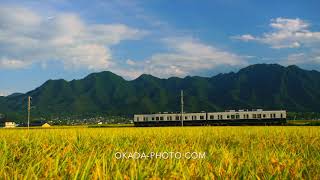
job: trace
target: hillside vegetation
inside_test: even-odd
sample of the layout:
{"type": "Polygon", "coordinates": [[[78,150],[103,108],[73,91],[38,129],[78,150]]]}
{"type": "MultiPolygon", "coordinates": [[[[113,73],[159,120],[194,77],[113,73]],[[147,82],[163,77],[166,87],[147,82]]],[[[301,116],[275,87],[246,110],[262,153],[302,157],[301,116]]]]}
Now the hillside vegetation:
{"type": "Polygon", "coordinates": [[[242,69],[236,73],[219,74],[210,78],[204,77],[190,77],[180,78],[174,77],[166,79],[162,79],[149,75],[142,75],[137,79],[130,81],[125,80],[121,77],[110,72],[93,73],[82,79],[69,81],[62,80],[49,80],[39,87],[25,94],[15,94],[11,96],[0,98],[0,113],[26,115],[27,96],[33,96],[33,117],[41,117],[71,115],[99,115],[103,114],[116,115],[131,115],[135,113],[170,112],[179,111],[180,98],[179,100],[180,89],[183,89],[185,94],[185,109],[187,112],[206,111],[216,111],[228,109],[260,108],[267,109],[285,109],[289,111],[300,112],[320,112],[320,72],[303,70],[296,66],[291,66],[285,67],[274,64],[257,64],[242,69]]]}

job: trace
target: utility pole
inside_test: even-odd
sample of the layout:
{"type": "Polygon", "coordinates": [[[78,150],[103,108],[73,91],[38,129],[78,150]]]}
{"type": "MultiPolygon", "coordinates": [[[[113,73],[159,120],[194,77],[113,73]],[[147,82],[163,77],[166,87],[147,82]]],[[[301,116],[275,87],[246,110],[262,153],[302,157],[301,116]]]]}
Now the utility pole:
{"type": "Polygon", "coordinates": [[[183,97],[183,90],[181,90],[181,126],[185,125],[183,123],[183,113],[184,109],[183,108],[184,104],[183,97]]]}
{"type": "Polygon", "coordinates": [[[28,96],[28,129],[29,131],[30,121],[30,117],[31,103],[31,96],[28,96]]]}

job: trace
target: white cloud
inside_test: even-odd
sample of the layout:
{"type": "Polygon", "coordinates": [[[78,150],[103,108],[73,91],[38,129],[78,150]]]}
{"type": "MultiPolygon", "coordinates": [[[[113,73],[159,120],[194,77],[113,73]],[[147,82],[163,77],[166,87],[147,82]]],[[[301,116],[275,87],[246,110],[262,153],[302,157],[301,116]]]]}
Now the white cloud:
{"type": "Polygon", "coordinates": [[[127,59],[126,61],[126,65],[127,64],[132,66],[136,64],[133,60],[129,59],[127,59]]]}
{"type": "Polygon", "coordinates": [[[1,68],[12,69],[17,69],[26,67],[31,64],[28,64],[30,63],[20,60],[12,59],[8,59],[3,57],[3,58],[0,59],[0,66],[1,68]]]}
{"type": "Polygon", "coordinates": [[[89,24],[82,20],[77,14],[69,13],[60,13],[49,16],[43,16],[30,9],[18,7],[0,7],[0,68],[24,68],[36,63],[40,64],[44,68],[48,68],[49,61],[57,61],[63,63],[65,68],[84,68],[92,70],[99,70],[108,69],[129,78],[134,78],[143,73],[146,73],[161,77],[178,76],[184,76],[188,74],[214,69],[224,65],[229,66],[242,66],[246,64],[246,58],[210,45],[205,44],[196,39],[184,37],[180,38],[167,38],[162,41],[169,49],[169,52],[161,53],[156,53],[142,61],[135,61],[128,59],[125,63],[120,64],[112,59],[111,46],[116,45],[125,40],[135,40],[140,39],[148,33],[145,31],[129,27],[123,24],[89,24]]]}
{"type": "Polygon", "coordinates": [[[0,7],[0,68],[22,68],[34,63],[44,63],[51,60],[60,61],[64,64],[66,68],[84,68],[96,70],[108,68],[112,63],[112,55],[110,47],[119,43],[124,40],[133,40],[140,39],[147,32],[129,27],[123,24],[89,24],[83,21],[78,15],[70,13],[61,13],[50,19],[43,17],[30,9],[18,7],[0,7]]]}
{"type": "Polygon", "coordinates": [[[136,78],[140,76],[140,75],[144,73],[142,67],[141,69],[139,68],[124,68],[121,66],[116,66],[112,68],[112,72],[117,74],[118,75],[122,76],[123,78],[131,80],[136,78]]]}
{"type": "Polygon", "coordinates": [[[320,62],[320,51],[312,51],[314,52],[306,53],[299,53],[289,54],[288,57],[284,58],[280,63],[286,65],[310,65],[319,64],[320,62]]]}
{"type": "MultiPolygon", "coordinates": [[[[135,78],[143,73],[151,74],[160,77],[164,78],[174,76],[182,77],[191,74],[197,74],[202,71],[208,71],[223,66],[241,66],[248,65],[244,57],[231,53],[203,43],[195,39],[186,37],[178,38],[174,37],[172,38],[167,38],[162,40],[168,48],[169,48],[171,52],[163,53],[157,53],[143,61],[135,61],[133,66],[132,66],[125,71],[116,70],[113,72],[119,72],[120,74],[130,78],[130,79],[135,78]]],[[[126,64],[132,64],[132,61],[127,61],[126,64]]]]}
{"type": "Polygon", "coordinates": [[[4,92],[0,92],[0,96],[8,96],[8,94],[4,92]]]}
{"type": "Polygon", "coordinates": [[[297,53],[293,54],[288,55],[288,56],[284,61],[283,59],[282,64],[287,65],[302,64],[307,63],[305,62],[310,60],[306,59],[308,57],[303,53],[297,53]]]}
{"type": "Polygon", "coordinates": [[[233,38],[245,41],[255,40],[256,38],[249,34],[244,34],[246,35],[237,36],[233,37],[233,38]]]}
{"type": "Polygon", "coordinates": [[[242,57],[232,53],[217,48],[203,43],[195,39],[182,37],[184,38],[167,38],[163,40],[173,52],[169,53],[162,53],[156,54],[149,58],[146,63],[145,68],[147,72],[154,73],[158,75],[163,77],[174,76],[184,76],[188,74],[205,70],[211,70],[218,67],[222,65],[235,66],[242,66],[248,63],[242,58],[242,57]]]}
{"type": "Polygon", "coordinates": [[[276,49],[287,48],[298,48],[302,46],[311,47],[315,44],[320,44],[320,32],[314,32],[309,29],[310,24],[298,18],[294,19],[283,18],[279,17],[280,18],[272,19],[269,24],[273,31],[265,33],[261,36],[255,36],[248,34],[233,37],[233,38],[245,41],[254,41],[270,45],[271,47],[276,49]]]}
{"type": "Polygon", "coordinates": [[[309,24],[298,18],[294,19],[283,18],[279,17],[280,18],[272,19],[271,22],[270,26],[281,31],[287,31],[294,32],[302,30],[308,28],[309,24]]]}
{"type": "Polygon", "coordinates": [[[7,96],[13,93],[11,92],[13,91],[8,90],[10,89],[5,88],[3,89],[1,89],[0,94],[0,96],[7,96]]]}

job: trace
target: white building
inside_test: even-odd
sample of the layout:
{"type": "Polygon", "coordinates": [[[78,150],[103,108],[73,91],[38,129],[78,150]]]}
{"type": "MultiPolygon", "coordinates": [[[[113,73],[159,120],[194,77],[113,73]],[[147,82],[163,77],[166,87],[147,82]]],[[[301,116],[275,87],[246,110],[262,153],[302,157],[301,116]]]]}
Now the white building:
{"type": "Polygon", "coordinates": [[[14,122],[5,122],[5,128],[15,128],[16,127],[16,123],[14,122]]]}

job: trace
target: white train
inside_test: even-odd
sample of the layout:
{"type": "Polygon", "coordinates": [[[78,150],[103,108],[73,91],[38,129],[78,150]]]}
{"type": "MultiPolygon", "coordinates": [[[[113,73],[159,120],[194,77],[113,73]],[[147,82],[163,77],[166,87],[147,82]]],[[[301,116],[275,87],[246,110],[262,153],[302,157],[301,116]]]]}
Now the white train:
{"type": "Polygon", "coordinates": [[[169,113],[147,114],[140,114],[134,115],[134,122],[135,126],[176,126],[187,125],[185,126],[198,125],[202,126],[207,125],[263,125],[282,124],[286,123],[286,110],[271,110],[265,111],[261,109],[257,109],[255,110],[240,110],[236,111],[234,110],[230,110],[223,112],[211,112],[189,113],[169,113]]]}

